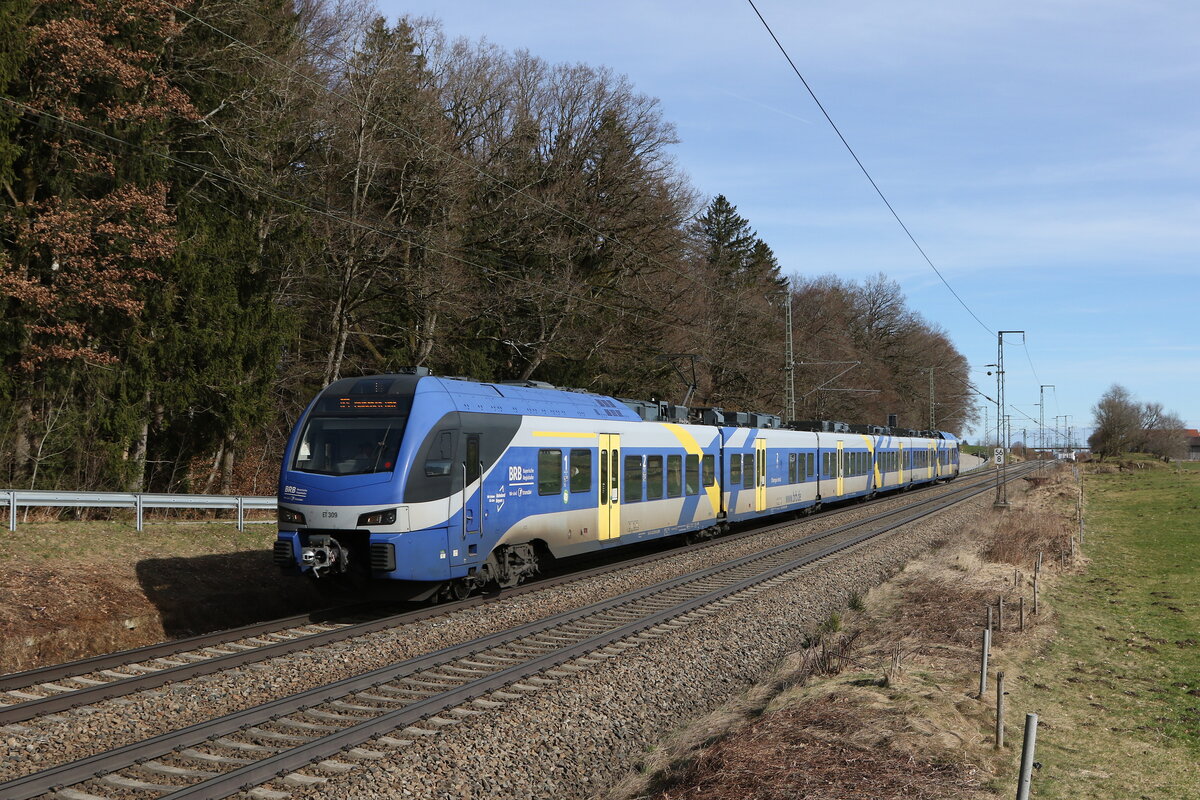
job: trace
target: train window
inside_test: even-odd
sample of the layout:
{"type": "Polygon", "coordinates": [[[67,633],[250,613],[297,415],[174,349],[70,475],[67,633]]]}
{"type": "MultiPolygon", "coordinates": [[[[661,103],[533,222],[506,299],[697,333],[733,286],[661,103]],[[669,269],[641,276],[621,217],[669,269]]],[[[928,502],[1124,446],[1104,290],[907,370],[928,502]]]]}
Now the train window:
{"type": "Polygon", "coordinates": [[[707,487],[715,485],[715,458],[713,454],[705,454],[702,459],[702,475],[703,485],[707,487]]]}
{"type": "Polygon", "coordinates": [[[619,454],[616,448],[611,453],[611,489],[613,502],[617,502],[619,484],[618,475],[618,468],[619,454]]]}
{"type": "Polygon", "coordinates": [[[643,498],[642,460],[641,456],[634,456],[626,455],[624,462],[624,503],[641,502],[643,498]]]}
{"type": "Polygon", "coordinates": [[[813,453],[808,453],[806,456],[806,473],[808,478],[814,477],[815,467],[815,458],[813,453]]]}
{"type": "Polygon", "coordinates": [[[742,458],[743,463],[742,468],[742,488],[753,488],[755,484],[755,454],[744,454],[742,458]]]}
{"type": "Polygon", "coordinates": [[[663,498],[663,456],[647,456],[646,472],[647,492],[647,500],[656,500],[663,498]]]}
{"type": "Polygon", "coordinates": [[[685,488],[687,496],[699,494],[700,478],[700,459],[698,455],[692,454],[687,454],[685,461],[685,488]]]}
{"type": "Polygon", "coordinates": [[[552,495],[562,493],[562,451],[557,449],[546,449],[538,451],[537,475],[539,495],[552,495]]]}
{"type": "Polygon", "coordinates": [[[671,455],[667,457],[667,496],[672,498],[681,496],[683,491],[683,477],[682,473],[683,463],[683,458],[679,455],[671,455]]]}
{"type": "Polygon", "coordinates": [[[601,450],[599,461],[599,502],[602,507],[609,504],[609,488],[608,475],[609,463],[607,450],[601,450]]]}
{"type": "Polygon", "coordinates": [[[592,483],[592,454],[590,450],[584,449],[571,449],[569,463],[570,473],[570,493],[585,493],[590,491],[592,483]]]}
{"type": "Polygon", "coordinates": [[[730,488],[735,488],[741,484],[741,456],[738,454],[731,454],[730,459],[730,480],[729,484],[730,488]]]}
{"type": "Polygon", "coordinates": [[[480,438],[479,434],[469,434],[466,439],[466,452],[464,457],[466,485],[469,486],[479,479],[481,466],[480,459],[480,438]]]}
{"type": "Polygon", "coordinates": [[[793,452],[788,454],[788,482],[793,484],[797,482],[797,454],[793,452]]]}
{"type": "Polygon", "coordinates": [[[453,433],[449,431],[440,431],[427,456],[424,467],[425,477],[438,477],[450,475],[453,455],[453,433]]]}

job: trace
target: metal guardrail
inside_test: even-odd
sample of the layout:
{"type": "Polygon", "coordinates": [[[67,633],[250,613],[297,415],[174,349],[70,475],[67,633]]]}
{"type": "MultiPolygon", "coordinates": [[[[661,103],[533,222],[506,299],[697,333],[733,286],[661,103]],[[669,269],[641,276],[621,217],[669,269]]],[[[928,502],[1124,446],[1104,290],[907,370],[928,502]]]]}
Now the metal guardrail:
{"type": "Polygon", "coordinates": [[[273,522],[276,520],[246,520],[246,512],[254,510],[277,511],[277,497],[132,493],[78,492],[18,490],[0,490],[0,505],[8,505],[8,531],[16,531],[18,507],[130,508],[136,510],[136,529],[143,531],[144,509],[197,509],[236,510],[238,531],[244,530],[246,524],[273,522]]]}

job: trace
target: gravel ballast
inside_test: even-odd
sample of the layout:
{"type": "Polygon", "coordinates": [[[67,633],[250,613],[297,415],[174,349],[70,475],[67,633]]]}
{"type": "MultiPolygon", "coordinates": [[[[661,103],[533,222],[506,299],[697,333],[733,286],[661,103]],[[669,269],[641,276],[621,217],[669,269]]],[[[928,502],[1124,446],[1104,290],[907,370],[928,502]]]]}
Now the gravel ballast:
{"type": "MultiPolygon", "coordinates": [[[[550,784],[556,796],[582,796],[625,771],[625,763],[664,731],[712,707],[746,686],[798,643],[804,631],[843,607],[851,591],[862,592],[932,541],[949,538],[968,513],[961,506],[809,569],[793,581],[590,671],[563,681],[501,711],[479,715],[441,734],[401,748],[385,763],[370,763],[319,790],[323,796],[367,797],[372,780],[392,786],[398,796],[483,796],[543,796],[550,784]],[[488,740],[470,743],[482,732],[488,740]],[[469,788],[452,788],[466,780],[469,788]]],[[[752,552],[908,502],[912,495],[828,518],[819,517],[763,535],[730,542],[584,580],[242,668],[191,680],[0,730],[0,781],[152,736],[609,597],[752,552]]]]}

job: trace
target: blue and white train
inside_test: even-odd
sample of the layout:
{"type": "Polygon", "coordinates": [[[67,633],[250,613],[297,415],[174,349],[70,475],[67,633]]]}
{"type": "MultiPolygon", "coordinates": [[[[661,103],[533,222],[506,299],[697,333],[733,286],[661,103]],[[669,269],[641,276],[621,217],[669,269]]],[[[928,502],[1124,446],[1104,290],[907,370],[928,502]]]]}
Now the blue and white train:
{"type": "Polygon", "coordinates": [[[954,478],[959,471],[958,440],[950,433],[901,431],[826,423],[813,430],[783,428],[778,417],[680,408],[525,383],[517,385],[435,377],[421,367],[401,373],[339,380],[317,395],[298,422],[288,441],[279,482],[279,532],[273,556],[279,566],[325,580],[352,577],[408,582],[413,597],[461,597],[484,585],[512,586],[531,576],[548,561],[665,536],[703,537],[722,532],[730,523],[781,514],[812,511],[827,503],[954,478]]]}

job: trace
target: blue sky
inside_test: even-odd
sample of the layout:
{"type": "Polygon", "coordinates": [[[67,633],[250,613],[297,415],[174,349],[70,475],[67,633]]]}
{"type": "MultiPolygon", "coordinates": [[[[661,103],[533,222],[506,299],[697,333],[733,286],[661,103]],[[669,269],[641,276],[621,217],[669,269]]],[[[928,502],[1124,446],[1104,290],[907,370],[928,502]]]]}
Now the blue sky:
{"type": "MultiPolygon", "coordinates": [[[[1090,425],[1092,405],[1113,382],[1124,384],[1138,399],[1159,402],[1200,428],[1200,283],[1200,4],[1183,0],[1013,0],[1004,4],[951,0],[861,0],[853,5],[755,1],[840,129],[929,256],[989,330],[1026,330],[1028,350],[1006,336],[1007,393],[1017,433],[1038,415],[1039,385],[1046,384],[1046,418],[1067,414],[1077,431],[1090,425]]],[[[384,14],[437,17],[450,37],[484,38],[508,50],[524,48],[549,61],[604,65],[628,76],[639,91],[660,99],[664,116],[678,128],[677,162],[701,193],[727,196],[777,254],[786,272],[860,279],[882,271],[902,286],[909,304],[943,326],[976,370],[971,378],[994,398],[995,383],[982,366],[996,361],[996,337],[968,315],[929,268],[867,182],[745,1],[607,0],[603,3],[565,0],[380,0],[384,14]]]]}

